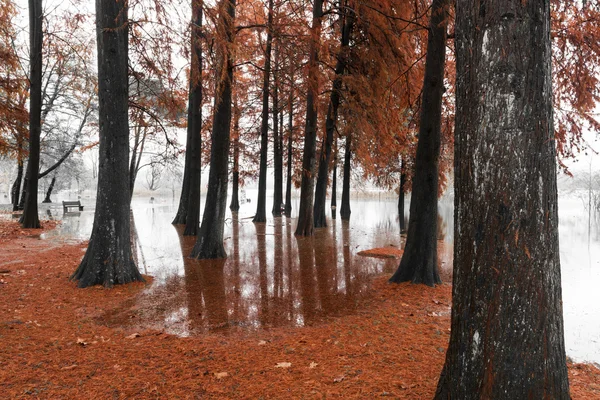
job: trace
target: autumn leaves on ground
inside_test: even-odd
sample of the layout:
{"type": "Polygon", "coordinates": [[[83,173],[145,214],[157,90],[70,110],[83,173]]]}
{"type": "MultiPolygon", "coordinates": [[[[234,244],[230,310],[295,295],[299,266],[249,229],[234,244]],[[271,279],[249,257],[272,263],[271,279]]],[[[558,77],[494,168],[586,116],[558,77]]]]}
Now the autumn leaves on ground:
{"type": "MultiPolygon", "coordinates": [[[[443,362],[449,334],[450,285],[445,284],[434,289],[419,285],[389,285],[383,275],[374,280],[370,297],[355,315],[330,319],[311,327],[261,330],[232,335],[212,334],[181,338],[160,331],[108,326],[102,322],[104,315],[136,297],[152,279],[145,284],[130,284],[109,290],[99,287],[79,289],[68,278],[81,260],[87,243],[69,244],[38,239],[41,230],[21,230],[16,222],[0,221],[0,296],[2,300],[0,319],[0,390],[4,398],[36,397],[47,398],[370,398],[385,396],[411,399],[432,398],[443,362]]],[[[571,392],[574,399],[600,398],[600,373],[593,365],[570,365],[571,392]]]]}

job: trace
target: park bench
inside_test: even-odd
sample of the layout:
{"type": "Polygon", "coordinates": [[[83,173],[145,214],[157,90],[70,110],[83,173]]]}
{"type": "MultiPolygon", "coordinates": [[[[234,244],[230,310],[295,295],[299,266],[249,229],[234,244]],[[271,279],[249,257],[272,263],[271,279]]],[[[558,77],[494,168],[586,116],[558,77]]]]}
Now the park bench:
{"type": "Polygon", "coordinates": [[[84,207],[82,206],[80,201],[63,201],[63,212],[66,213],[68,212],[69,208],[72,208],[77,207],[77,210],[82,212],[84,207]]]}

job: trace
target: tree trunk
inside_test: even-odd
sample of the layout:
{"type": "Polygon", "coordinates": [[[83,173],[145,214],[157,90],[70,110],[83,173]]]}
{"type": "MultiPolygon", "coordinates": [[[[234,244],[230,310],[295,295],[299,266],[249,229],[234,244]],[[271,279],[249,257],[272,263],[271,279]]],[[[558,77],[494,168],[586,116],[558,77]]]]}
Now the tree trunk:
{"type": "Polygon", "coordinates": [[[96,25],[98,56],[99,135],[99,156],[98,189],[93,227],[87,251],[81,263],[70,279],[78,281],[78,288],[101,284],[106,287],[143,280],[133,260],[130,239],[130,199],[128,161],[129,151],[128,96],[128,47],[127,10],[126,3],[112,0],[96,0],[96,25]]]}
{"type": "Polygon", "coordinates": [[[409,223],[405,248],[399,267],[389,281],[396,283],[410,281],[431,286],[441,283],[437,263],[438,171],[441,135],[441,117],[446,44],[449,0],[433,0],[430,19],[424,81],[420,124],[411,197],[409,223]]]}
{"type": "Polygon", "coordinates": [[[283,166],[281,142],[280,138],[281,134],[279,122],[278,75],[277,71],[278,67],[278,53],[276,47],[275,52],[275,71],[273,75],[274,77],[273,102],[273,123],[274,173],[274,193],[272,213],[274,217],[280,217],[281,215],[283,199],[282,189],[283,179],[283,166]]]}
{"type": "Polygon", "coordinates": [[[337,123],[338,111],[341,98],[342,78],[346,65],[346,51],[347,53],[354,17],[348,16],[342,21],[341,44],[335,70],[335,75],[326,118],[326,133],[320,156],[314,203],[314,227],[318,228],[327,226],[326,219],[326,199],[327,185],[333,140],[334,132],[337,123]]]}
{"type": "Polygon", "coordinates": [[[295,233],[297,236],[312,236],[314,231],[313,205],[314,197],[314,188],[315,184],[314,180],[316,160],[317,116],[318,84],[318,50],[320,43],[320,37],[321,33],[323,0],[314,0],[312,26],[310,30],[310,35],[311,39],[308,66],[309,70],[308,75],[308,88],[306,109],[304,146],[303,151],[302,174],[300,202],[297,227],[295,233]]]}
{"type": "Polygon", "coordinates": [[[38,177],[40,157],[41,114],[42,110],[42,76],[43,16],[42,0],[29,0],[30,53],[30,74],[29,79],[30,83],[29,118],[29,157],[25,183],[26,189],[23,214],[20,221],[23,228],[40,228],[38,213],[38,177]]]}
{"type": "Polygon", "coordinates": [[[13,211],[17,211],[19,210],[21,183],[23,179],[23,171],[24,167],[23,165],[23,161],[20,157],[18,160],[17,176],[15,180],[11,189],[11,202],[13,206],[13,211]]]}
{"type": "Polygon", "coordinates": [[[239,129],[239,123],[241,111],[236,97],[234,103],[234,108],[233,112],[234,124],[233,147],[233,162],[232,185],[232,196],[230,206],[230,210],[233,212],[238,212],[240,207],[239,202],[239,160],[240,156],[239,129]]]}
{"type": "MultiPolygon", "coordinates": [[[[292,178],[293,158],[293,94],[294,92],[292,84],[290,91],[288,102],[288,132],[287,155],[287,165],[286,188],[285,215],[287,218],[291,217],[292,208],[291,203],[292,178]]],[[[293,80],[293,74],[292,76],[292,82],[293,80]]]]}
{"type": "Polygon", "coordinates": [[[273,19],[273,6],[274,0],[269,0],[266,46],[265,53],[265,62],[263,72],[262,102],[261,123],[261,138],[260,155],[259,178],[258,189],[257,210],[252,222],[260,223],[266,222],[266,202],[267,168],[268,146],[268,131],[269,109],[269,87],[271,68],[272,33],[273,19]]]}
{"type": "Polygon", "coordinates": [[[53,177],[49,186],[44,200],[43,199],[43,203],[52,203],[51,199],[51,195],[56,181],[56,176],[53,176],[53,177]]]}
{"type": "Polygon", "coordinates": [[[351,160],[351,136],[349,133],[346,139],[345,151],[344,164],[344,169],[342,195],[342,200],[340,214],[342,220],[349,220],[351,212],[350,203],[350,182],[351,160]]]}
{"type": "Polygon", "coordinates": [[[506,399],[570,399],[563,332],[557,208],[556,155],[553,127],[550,26],[550,7],[547,1],[524,2],[503,0],[487,4],[485,9],[477,2],[457,2],[456,42],[457,58],[455,169],[455,212],[453,298],[450,341],[444,369],[438,385],[437,399],[476,399],[485,398],[506,399]]]}
{"type": "Polygon", "coordinates": [[[218,31],[225,35],[224,42],[218,47],[218,67],[216,73],[217,83],[214,106],[210,168],[207,194],[202,222],[196,243],[190,256],[201,259],[224,258],[228,257],[224,249],[223,238],[227,196],[228,176],[228,163],[232,109],[232,87],[234,63],[232,49],[234,38],[235,0],[222,0],[218,6],[219,10],[218,31]]]}
{"type": "Polygon", "coordinates": [[[406,181],[405,164],[404,160],[401,160],[401,166],[400,181],[398,203],[398,212],[400,224],[400,228],[401,232],[406,232],[406,226],[404,217],[405,209],[405,191],[406,181]]]}
{"type": "Polygon", "coordinates": [[[337,205],[337,139],[334,142],[334,156],[332,176],[331,202],[330,207],[331,207],[332,219],[336,219],[337,205]]]}
{"type": "Polygon", "coordinates": [[[191,125],[191,138],[189,172],[189,192],[187,200],[188,204],[186,208],[187,213],[186,218],[186,224],[183,236],[196,236],[198,233],[200,217],[201,165],[201,150],[202,140],[201,136],[202,114],[202,49],[201,44],[202,10],[203,2],[200,0],[192,0],[192,52],[190,82],[190,87],[191,91],[189,96],[188,125],[191,125]]]}

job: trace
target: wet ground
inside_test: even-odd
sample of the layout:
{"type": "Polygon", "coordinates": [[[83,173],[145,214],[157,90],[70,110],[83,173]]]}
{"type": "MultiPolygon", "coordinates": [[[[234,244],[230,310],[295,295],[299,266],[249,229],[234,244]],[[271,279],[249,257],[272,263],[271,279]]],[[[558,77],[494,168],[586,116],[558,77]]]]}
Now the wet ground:
{"type": "MultiPolygon", "coordinates": [[[[157,199],[141,198],[133,201],[133,234],[138,265],[143,273],[154,277],[154,282],[142,295],[122,308],[101,317],[98,322],[113,326],[124,325],[158,329],[184,336],[210,331],[228,334],[247,330],[310,325],[323,319],[358,312],[374,293],[369,284],[372,277],[382,273],[393,273],[400,260],[370,258],[357,255],[360,250],[389,246],[402,247],[396,200],[391,198],[357,199],[352,201],[352,216],[350,222],[328,219],[329,227],[318,230],[314,238],[297,239],[294,235],[296,218],[270,218],[266,224],[255,225],[251,221],[256,205],[252,203],[243,204],[238,215],[228,215],[225,230],[225,244],[229,258],[218,261],[199,261],[187,257],[196,238],[182,236],[180,230],[170,224],[177,208],[172,199],[157,199]]],[[[560,235],[566,346],[568,355],[578,361],[600,362],[600,292],[595,288],[600,280],[600,220],[587,218],[587,212],[578,198],[561,198],[560,207],[560,235]]],[[[41,213],[64,221],[57,230],[41,237],[45,240],[58,241],[88,240],[93,221],[93,199],[82,199],[86,211],[64,215],[59,204],[44,206],[41,213]]],[[[442,201],[440,205],[439,228],[439,259],[443,281],[450,282],[451,276],[453,234],[452,201],[442,201]]],[[[298,204],[294,203],[292,211],[297,212],[298,204]]]]}

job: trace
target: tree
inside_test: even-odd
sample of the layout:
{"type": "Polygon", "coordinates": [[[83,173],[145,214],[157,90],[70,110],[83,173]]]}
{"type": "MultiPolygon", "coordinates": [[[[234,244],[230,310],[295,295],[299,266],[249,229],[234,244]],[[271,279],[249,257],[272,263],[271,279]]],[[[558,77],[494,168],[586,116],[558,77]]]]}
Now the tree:
{"type": "Polygon", "coordinates": [[[351,163],[352,149],[351,151],[352,135],[348,133],[346,137],[345,150],[343,172],[342,197],[342,201],[341,206],[340,215],[343,220],[349,220],[351,215],[350,200],[350,181],[351,163]]]}
{"type": "Polygon", "coordinates": [[[550,32],[550,6],[548,0],[523,2],[503,0],[482,5],[478,2],[458,1],[456,7],[457,84],[456,88],[455,221],[453,296],[451,335],[444,368],[438,384],[436,399],[471,399],[488,398],[505,399],[528,398],[570,399],[563,332],[557,208],[556,162],[553,120],[550,32]]]}
{"type": "Polygon", "coordinates": [[[228,163],[232,109],[232,87],[234,63],[232,46],[234,42],[234,25],[236,0],[221,0],[218,5],[219,17],[217,28],[219,64],[217,70],[216,79],[217,88],[215,92],[212,133],[212,141],[208,189],[202,221],[196,244],[190,256],[201,259],[223,258],[227,256],[223,244],[223,236],[227,195],[228,173],[228,163]]]}
{"type": "Polygon", "coordinates": [[[30,84],[30,98],[29,102],[30,106],[29,119],[29,157],[25,183],[26,187],[26,192],[23,215],[20,220],[21,225],[25,228],[40,228],[38,213],[38,173],[40,158],[40,146],[42,103],[42,46],[43,38],[42,25],[43,19],[42,0],[29,0],[30,51],[30,74],[29,78],[30,84]]]}
{"type": "Polygon", "coordinates": [[[308,90],[306,100],[306,111],[305,132],[303,153],[301,189],[299,210],[297,227],[295,234],[299,236],[312,236],[314,231],[313,210],[314,188],[315,184],[314,179],[316,159],[317,118],[318,88],[318,51],[320,40],[323,9],[323,0],[314,0],[312,18],[312,25],[310,31],[310,44],[308,70],[308,90]]]}
{"type": "Polygon", "coordinates": [[[105,0],[97,0],[96,5],[96,24],[98,56],[99,136],[100,141],[99,150],[98,191],[92,232],[86,254],[71,279],[78,281],[78,287],[86,287],[98,284],[108,287],[143,280],[133,260],[130,242],[130,195],[128,177],[129,135],[128,110],[128,47],[127,6],[125,1],[105,0]]]}
{"type": "Polygon", "coordinates": [[[405,248],[399,267],[389,281],[396,283],[410,281],[431,286],[441,283],[437,266],[437,216],[439,160],[441,137],[442,98],[444,87],[444,72],[449,0],[433,0],[430,19],[423,90],[421,116],[410,207],[409,223],[405,248]]]}

